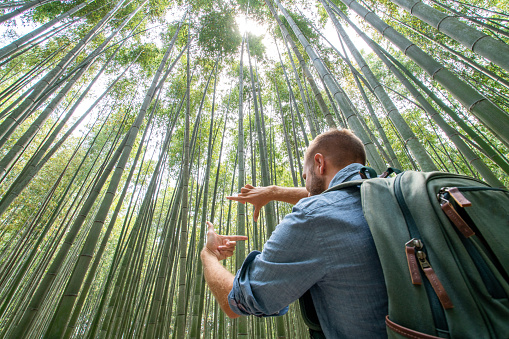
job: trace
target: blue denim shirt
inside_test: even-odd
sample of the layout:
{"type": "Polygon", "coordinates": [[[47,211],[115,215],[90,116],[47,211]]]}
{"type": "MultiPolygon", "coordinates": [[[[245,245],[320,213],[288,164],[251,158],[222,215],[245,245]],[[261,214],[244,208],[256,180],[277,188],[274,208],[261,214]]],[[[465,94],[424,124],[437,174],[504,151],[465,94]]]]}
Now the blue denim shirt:
{"type": "MultiPolygon", "coordinates": [[[[265,245],[262,252],[254,251],[250,253],[237,273],[228,299],[231,308],[235,313],[243,315],[268,316],[283,315],[288,311],[288,305],[310,290],[322,329],[327,338],[383,338],[387,336],[385,328],[384,319],[388,311],[386,290],[381,266],[370,231],[362,212],[359,188],[353,187],[306,198],[299,201],[277,227],[265,245]]],[[[345,181],[360,179],[358,174],[361,164],[351,164],[338,172],[330,183],[329,188],[345,181]]]]}

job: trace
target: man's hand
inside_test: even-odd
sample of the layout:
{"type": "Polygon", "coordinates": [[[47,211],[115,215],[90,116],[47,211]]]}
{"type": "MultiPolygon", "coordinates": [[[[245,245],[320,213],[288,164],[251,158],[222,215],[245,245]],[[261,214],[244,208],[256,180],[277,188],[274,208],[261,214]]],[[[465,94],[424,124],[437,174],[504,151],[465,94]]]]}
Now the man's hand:
{"type": "Polygon", "coordinates": [[[241,192],[236,196],[226,196],[227,199],[239,202],[243,204],[247,202],[252,204],[254,207],[254,213],[253,218],[257,222],[261,208],[271,201],[271,200],[275,200],[273,196],[273,187],[270,186],[266,187],[255,187],[248,184],[241,188],[241,192]]]}
{"type": "Polygon", "coordinates": [[[213,223],[207,222],[208,227],[207,238],[207,242],[200,255],[203,265],[203,271],[205,280],[221,308],[231,319],[240,317],[229,307],[228,296],[233,287],[234,275],[225,268],[219,261],[232,256],[236,245],[236,241],[249,239],[245,236],[236,236],[238,235],[226,236],[218,235],[214,230],[213,223]]]}
{"type": "Polygon", "coordinates": [[[205,248],[211,253],[215,255],[219,261],[227,258],[233,255],[234,249],[235,251],[236,241],[241,241],[249,239],[247,236],[240,236],[236,235],[226,236],[217,234],[214,230],[213,224],[207,221],[208,229],[207,236],[207,240],[205,248]]]}
{"type": "Polygon", "coordinates": [[[273,200],[285,202],[295,205],[300,201],[300,199],[308,197],[309,193],[305,187],[282,187],[278,186],[256,187],[248,184],[241,188],[241,192],[236,196],[226,196],[227,199],[236,201],[245,204],[246,202],[251,203],[254,207],[254,212],[253,216],[254,222],[258,220],[259,215],[261,208],[273,200]]]}

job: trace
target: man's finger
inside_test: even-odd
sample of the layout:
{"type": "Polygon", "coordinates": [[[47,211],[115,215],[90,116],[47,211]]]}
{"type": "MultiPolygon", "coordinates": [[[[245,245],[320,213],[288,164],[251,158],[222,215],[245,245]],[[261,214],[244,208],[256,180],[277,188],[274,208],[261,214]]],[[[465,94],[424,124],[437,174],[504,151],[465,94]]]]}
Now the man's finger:
{"type": "Polygon", "coordinates": [[[227,257],[229,257],[233,256],[234,252],[231,250],[221,250],[220,253],[221,254],[227,257]]]}
{"type": "Polygon", "coordinates": [[[249,193],[253,188],[254,190],[254,187],[250,185],[248,186],[247,184],[245,187],[241,188],[240,192],[241,194],[244,193],[249,193]]]}
{"type": "Polygon", "coordinates": [[[255,222],[257,221],[259,216],[260,210],[261,208],[257,206],[254,211],[253,218],[255,222]]]}
{"type": "Polygon", "coordinates": [[[231,242],[226,245],[222,245],[217,247],[218,250],[232,250],[236,247],[236,243],[237,242],[233,241],[231,242]]]}
{"type": "Polygon", "coordinates": [[[247,236],[231,235],[229,236],[224,236],[225,239],[232,241],[241,241],[248,240],[248,238],[247,236]]]}
{"type": "Polygon", "coordinates": [[[207,221],[208,230],[214,232],[214,225],[209,221],[207,221]]]}

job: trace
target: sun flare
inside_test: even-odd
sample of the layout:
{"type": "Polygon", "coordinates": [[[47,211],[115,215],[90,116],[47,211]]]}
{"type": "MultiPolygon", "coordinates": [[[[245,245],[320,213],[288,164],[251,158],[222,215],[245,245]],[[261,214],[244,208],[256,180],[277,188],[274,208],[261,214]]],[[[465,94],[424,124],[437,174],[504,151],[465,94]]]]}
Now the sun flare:
{"type": "Polygon", "coordinates": [[[245,15],[238,15],[235,19],[236,22],[239,28],[239,30],[241,34],[248,33],[248,32],[256,35],[260,35],[266,32],[266,29],[261,25],[257,22],[253,20],[248,18],[247,19],[245,15]]]}

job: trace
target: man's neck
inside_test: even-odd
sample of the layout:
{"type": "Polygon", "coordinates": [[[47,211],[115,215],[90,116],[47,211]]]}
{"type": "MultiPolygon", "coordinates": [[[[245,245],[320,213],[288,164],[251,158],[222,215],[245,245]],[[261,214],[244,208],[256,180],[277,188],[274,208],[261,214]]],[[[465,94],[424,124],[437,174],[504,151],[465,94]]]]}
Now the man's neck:
{"type": "Polygon", "coordinates": [[[335,168],[331,168],[326,174],[325,172],[325,189],[327,189],[330,185],[331,182],[339,171],[340,171],[347,166],[344,166],[340,168],[333,167],[335,168]]]}

